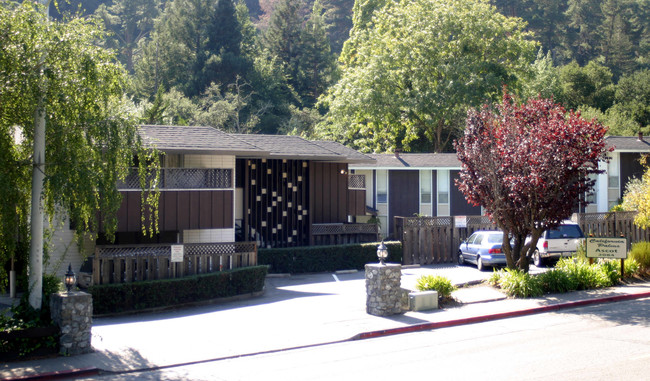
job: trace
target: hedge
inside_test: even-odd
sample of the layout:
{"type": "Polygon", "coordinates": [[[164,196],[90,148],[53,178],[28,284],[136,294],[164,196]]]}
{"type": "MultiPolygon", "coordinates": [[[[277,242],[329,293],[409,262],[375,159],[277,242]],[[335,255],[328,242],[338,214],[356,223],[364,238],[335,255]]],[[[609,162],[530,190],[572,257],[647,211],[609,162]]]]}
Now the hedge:
{"type": "Polygon", "coordinates": [[[87,291],[92,294],[93,302],[93,313],[97,315],[115,313],[170,306],[258,292],[264,289],[267,266],[254,266],[225,271],[180,278],[117,284],[93,285],[87,291]]]}
{"type": "MultiPolygon", "coordinates": [[[[363,244],[351,244],[332,246],[317,246],[286,248],[258,249],[258,265],[268,265],[271,273],[305,273],[332,272],[340,270],[364,269],[365,264],[378,262],[377,255],[377,247],[379,243],[367,243],[363,244]]],[[[399,241],[384,242],[389,251],[388,262],[401,263],[402,259],[402,247],[399,241]]]]}

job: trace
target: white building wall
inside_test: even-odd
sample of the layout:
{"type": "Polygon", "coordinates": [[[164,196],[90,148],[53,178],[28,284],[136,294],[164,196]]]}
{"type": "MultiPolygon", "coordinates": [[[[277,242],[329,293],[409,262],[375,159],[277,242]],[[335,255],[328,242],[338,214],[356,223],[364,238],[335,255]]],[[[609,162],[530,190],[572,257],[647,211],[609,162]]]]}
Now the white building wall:
{"type": "Polygon", "coordinates": [[[235,156],[229,155],[184,155],[184,168],[230,168],[234,170],[236,160],[235,156]]]}
{"type": "Polygon", "coordinates": [[[52,236],[46,244],[49,256],[48,260],[44,264],[43,270],[45,274],[54,274],[63,280],[69,264],[72,266],[72,270],[78,274],[81,267],[85,259],[89,256],[93,255],[95,248],[94,240],[84,239],[82,251],[77,244],[73,230],[69,229],[69,221],[67,217],[57,216],[52,225],[48,226],[52,232],[52,236]]]}

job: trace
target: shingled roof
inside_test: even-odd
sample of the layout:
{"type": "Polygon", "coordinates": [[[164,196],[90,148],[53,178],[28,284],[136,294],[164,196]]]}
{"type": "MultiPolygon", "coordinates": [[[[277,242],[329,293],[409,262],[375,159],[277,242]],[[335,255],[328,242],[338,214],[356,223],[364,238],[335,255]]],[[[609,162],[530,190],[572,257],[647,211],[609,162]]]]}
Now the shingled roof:
{"type": "Polygon", "coordinates": [[[366,163],[373,162],[373,159],[354,150],[335,142],[327,142],[323,141],[313,142],[296,136],[278,135],[244,134],[231,134],[220,131],[212,127],[200,126],[168,126],[142,125],[139,130],[145,144],[149,146],[154,146],[161,151],[173,153],[204,154],[228,154],[244,158],[296,159],[348,163],[366,163]]]}
{"type": "Polygon", "coordinates": [[[614,147],[616,151],[623,152],[650,152],[650,137],[638,136],[607,136],[606,138],[607,146],[614,147]]]}
{"type": "Polygon", "coordinates": [[[376,160],[373,164],[355,164],[354,168],[371,168],[394,169],[428,169],[435,168],[460,169],[460,163],[455,153],[400,153],[398,156],[394,154],[369,154],[368,156],[376,160]]]}
{"type": "Polygon", "coordinates": [[[162,151],[170,153],[180,153],[203,154],[226,153],[238,155],[254,153],[261,154],[261,149],[214,128],[206,126],[170,126],[144,125],[139,128],[140,135],[146,146],[154,147],[162,151]]]}

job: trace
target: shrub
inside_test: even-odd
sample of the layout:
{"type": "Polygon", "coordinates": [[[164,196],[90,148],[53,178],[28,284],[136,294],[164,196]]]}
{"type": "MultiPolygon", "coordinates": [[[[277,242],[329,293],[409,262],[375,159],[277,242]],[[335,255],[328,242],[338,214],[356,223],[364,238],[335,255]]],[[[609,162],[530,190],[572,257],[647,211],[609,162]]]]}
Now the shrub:
{"type": "Polygon", "coordinates": [[[520,270],[505,269],[501,274],[499,278],[499,286],[505,291],[508,296],[518,297],[523,298],[540,296],[544,293],[540,282],[538,278],[531,275],[520,270]]]}
{"type": "MultiPolygon", "coordinates": [[[[376,255],[378,243],[367,243],[363,244],[353,244],[329,246],[316,246],[287,248],[259,249],[258,254],[258,263],[262,265],[269,265],[271,273],[303,273],[330,272],[353,269],[362,270],[367,263],[376,263],[378,260],[376,255]]],[[[385,243],[389,251],[388,261],[392,262],[401,263],[402,259],[402,247],[399,241],[385,243]]]]}
{"type": "Polygon", "coordinates": [[[568,275],[576,285],[576,290],[585,290],[612,286],[612,275],[609,274],[610,268],[603,268],[601,264],[590,265],[586,260],[575,260],[572,258],[563,258],[558,261],[556,268],[567,273],[568,275]]]}
{"type": "Polygon", "coordinates": [[[439,298],[447,298],[451,297],[451,293],[457,289],[451,282],[450,280],[446,278],[441,276],[427,275],[423,275],[417,279],[415,286],[417,290],[422,291],[430,291],[434,290],[438,292],[439,298]]]}
{"type": "Polygon", "coordinates": [[[50,295],[62,289],[61,281],[55,275],[43,274],[42,292],[43,290],[41,309],[33,309],[29,303],[29,292],[24,292],[19,304],[11,308],[11,317],[0,315],[0,332],[7,333],[0,338],[0,359],[18,359],[32,355],[36,352],[45,350],[45,353],[55,353],[58,345],[58,329],[50,329],[54,324],[51,318],[50,309],[50,295]],[[43,334],[31,334],[21,335],[20,331],[31,331],[46,332],[43,334]]]}
{"type": "Polygon", "coordinates": [[[625,277],[628,277],[639,273],[641,269],[641,268],[640,264],[634,259],[628,259],[624,261],[624,265],[625,277]]]}
{"type": "Polygon", "coordinates": [[[544,293],[561,293],[576,290],[577,286],[576,281],[569,276],[566,272],[559,269],[552,269],[536,276],[537,277],[544,293]]]}
{"type": "Polygon", "coordinates": [[[493,272],[493,273],[487,280],[488,283],[493,286],[498,287],[501,279],[504,275],[505,273],[505,269],[501,269],[493,272]]]}
{"type": "Polygon", "coordinates": [[[636,261],[642,270],[646,271],[650,271],[650,242],[644,242],[638,242],[633,244],[629,253],[628,258],[636,261]]]}
{"type": "Polygon", "coordinates": [[[268,266],[254,266],[219,272],[180,278],[117,284],[95,285],[90,287],[88,291],[93,295],[93,314],[107,314],[177,305],[258,292],[263,290],[268,266]]]}

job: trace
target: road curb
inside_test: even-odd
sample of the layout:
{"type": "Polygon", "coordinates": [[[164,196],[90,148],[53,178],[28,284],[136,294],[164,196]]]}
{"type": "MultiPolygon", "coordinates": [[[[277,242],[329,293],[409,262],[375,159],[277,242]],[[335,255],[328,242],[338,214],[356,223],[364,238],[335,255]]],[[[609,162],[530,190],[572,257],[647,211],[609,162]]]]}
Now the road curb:
{"type": "Polygon", "coordinates": [[[449,320],[445,321],[417,324],[404,327],[374,331],[364,332],[353,336],[350,340],[359,340],[416,332],[476,323],[503,319],[508,318],[555,311],[597,304],[630,300],[650,297],[650,291],[640,293],[620,295],[591,299],[584,299],[576,301],[567,302],[512,311],[482,315],[472,317],[449,320]]]}
{"type": "Polygon", "coordinates": [[[2,380],[7,381],[13,381],[36,380],[53,380],[74,378],[99,375],[100,369],[95,367],[88,367],[86,368],[81,368],[58,371],[39,373],[40,374],[27,375],[5,378],[2,380]]]}

